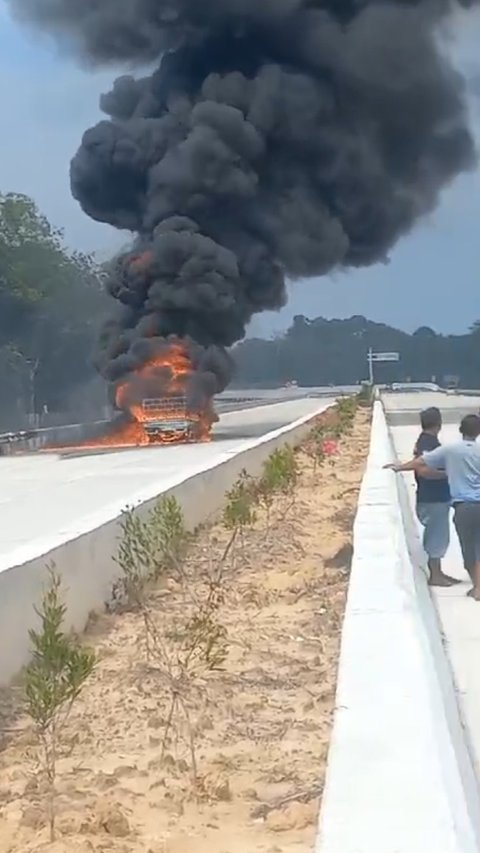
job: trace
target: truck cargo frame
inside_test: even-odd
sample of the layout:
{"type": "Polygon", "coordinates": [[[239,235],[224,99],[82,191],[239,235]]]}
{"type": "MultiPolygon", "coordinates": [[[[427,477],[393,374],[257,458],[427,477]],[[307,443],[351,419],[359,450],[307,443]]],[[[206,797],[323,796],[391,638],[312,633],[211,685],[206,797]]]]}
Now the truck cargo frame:
{"type": "Polygon", "coordinates": [[[149,439],[152,443],[158,438],[172,439],[181,437],[187,440],[196,440],[198,431],[198,420],[187,411],[187,401],[185,395],[166,398],[147,398],[142,401],[143,425],[149,439]]]}

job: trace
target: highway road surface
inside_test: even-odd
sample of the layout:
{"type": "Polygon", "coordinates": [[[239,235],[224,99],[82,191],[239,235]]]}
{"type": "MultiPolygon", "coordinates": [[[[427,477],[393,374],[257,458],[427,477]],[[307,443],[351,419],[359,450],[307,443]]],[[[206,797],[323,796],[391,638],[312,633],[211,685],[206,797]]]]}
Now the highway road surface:
{"type": "Polygon", "coordinates": [[[61,540],[66,541],[81,534],[89,524],[93,527],[142,499],[143,493],[160,493],[178,479],[183,469],[187,475],[216,464],[227,456],[236,454],[255,437],[268,433],[331,404],[333,399],[298,399],[222,414],[214,432],[214,442],[202,444],[155,447],[68,456],[64,458],[51,454],[34,454],[26,456],[0,458],[0,572],[47,552],[61,540]]]}
{"type": "Polygon", "coordinates": [[[383,398],[389,415],[390,423],[397,425],[411,425],[418,424],[420,410],[432,406],[436,406],[441,409],[445,424],[457,424],[463,414],[480,411],[480,396],[456,394],[449,394],[445,392],[427,392],[405,393],[384,393],[383,398]]]}

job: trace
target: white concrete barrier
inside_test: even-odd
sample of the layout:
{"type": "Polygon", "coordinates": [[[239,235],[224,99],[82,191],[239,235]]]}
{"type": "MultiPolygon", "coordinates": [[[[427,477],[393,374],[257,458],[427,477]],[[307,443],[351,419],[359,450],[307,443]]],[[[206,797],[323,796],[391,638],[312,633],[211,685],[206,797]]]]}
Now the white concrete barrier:
{"type": "Polygon", "coordinates": [[[480,849],[480,817],[478,791],[459,721],[452,684],[424,574],[411,560],[422,558],[407,546],[408,518],[404,519],[395,476],[381,467],[392,458],[392,447],[381,403],[375,402],[370,452],[361,491],[354,533],[354,556],[343,630],[335,717],[316,847],[317,853],[419,853],[431,850],[440,853],[474,853],[480,849]]]}
{"type": "MultiPolygon", "coordinates": [[[[91,611],[103,605],[110,597],[113,583],[118,575],[118,569],[112,558],[118,546],[121,513],[108,508],[89,519],[75,537],[26,558],[0,572],[0,685],[7,683],[28,660],[29,641],[28,631],[35,623],[33,605],[39,600],[46,575],[45,566],[52,562],[64,580],[67,611],[66,626],[78,630],[82,630],[91,611]]],[[[215,515],[222,506],[224,495],[244,468],[253,476],[259,473],[263,463],[274,450],[289,443],[298,445],[309,432],[312,419],[327,409],[329,405],[324,402],[314,411],[287,425],[253,439],[247,440],[233,450],[225,450],[212,462],[179,471],[167,481],[163,478],[161,484],[150,486],[132,500],[140,514],[146,514],[161,494],[174,495],[182,506],[187,526],[191,529],[215,515]]],[[[28,517],[24,521],[28,528],[28,517]]]]}
{"type": "MultiPolygon", "coordinates": [[[[73,424],[44,427],[26,431],[28,437],[18,437],[8,443],[4,443],[2,449],[7,456],[20,452],[24,453],[33,452],[50,446],[73,445],[102,434],[109,422],[104,420],[82,424],[73,424]]],[[[11,434],[21,436],[21,433],[11,434]]]]}

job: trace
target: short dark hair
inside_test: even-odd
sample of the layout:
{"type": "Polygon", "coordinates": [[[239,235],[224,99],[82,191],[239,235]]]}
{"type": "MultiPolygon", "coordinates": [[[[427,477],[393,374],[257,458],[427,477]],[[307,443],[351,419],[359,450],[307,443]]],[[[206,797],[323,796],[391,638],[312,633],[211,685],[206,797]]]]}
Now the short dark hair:
{"type": "Polygon", "coordinates": [[[460,425],[460,432],[464,438],[468,438],[475,439],[480,435],[480,416],[475,414],[468,414],[462,418],[460,425]]]}
{"type": "Polygon", "coordinates": [[[432,429],[437,427],[441,427],[442,423],[442,418],[440,410],[436,407],[431,407],[424,410],[420,413],[420,418],[421,428],[424,430],[432,429]]]}

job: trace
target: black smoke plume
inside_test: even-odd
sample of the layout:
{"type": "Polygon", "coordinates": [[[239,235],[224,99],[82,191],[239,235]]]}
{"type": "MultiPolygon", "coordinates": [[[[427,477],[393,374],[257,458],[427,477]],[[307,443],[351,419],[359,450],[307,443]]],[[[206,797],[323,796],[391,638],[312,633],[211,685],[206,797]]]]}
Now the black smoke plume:
{"type": "Polygon", "coordinates": [[[207,395],[224,388],[230,377],[230,365],[225,349],[241,338],[253,314],[285,304],[285,279],[320,276],[334,269],[365,266],[385,259],[397,240],[436,205],[441,190],[459,173],[474,166],[474,147],[467,123],[463,82],[437,44],[437,29],[452,7],[447,0],[151,0],[10,0],[18,14],[52,31],[90,63],[158,64],[153,74],[139,78],[121,76],[100,103],[108,118],[86,132],[71,167],[72,193],[92,218],[137,233],[134,248],[120,259],[108,287],[123,308],[104,331],[98,368],[113,383],[141,364],[170,335],[185,339],[193,356],[200,391],[207,395]]]}

